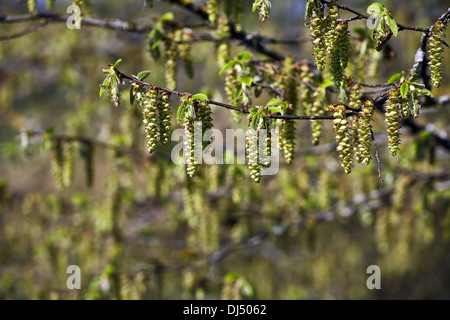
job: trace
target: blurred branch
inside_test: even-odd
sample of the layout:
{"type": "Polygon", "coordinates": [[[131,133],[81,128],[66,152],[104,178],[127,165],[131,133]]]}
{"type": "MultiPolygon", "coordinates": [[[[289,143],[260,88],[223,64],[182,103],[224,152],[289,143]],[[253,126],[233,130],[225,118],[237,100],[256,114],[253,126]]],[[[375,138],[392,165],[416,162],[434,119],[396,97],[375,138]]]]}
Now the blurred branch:
{"type": "MultiPolygon", "coordinates": [[[[284,56],[264,46],[265,38],[258,35],[250,35],[243,31],[237,31],[234,24],[231,22],[229,23],[231,38],[239,40],[245,45],[254,49],[258,52],[267,56],[277,61],[280,61],[284,59],[284,56]]],[[[168,2],[175,4],[186,9],[191,12],[196,14],[204,20],[208,20],[209,16],[208,12],[206,7],[197,4],[190,0],[168,0],[168,2]]]]}
{"type": "Polygon", "coordinates": [[[13,34],[4,36],[0,36],[0,41],[4,41],[11,40],[17,38],[18,38],[32,32],[36,31],[41,28],[48,24],[47,20],[36,24],[20,32],[13,34]]]}
{"type": "MultiPolygon", "coordinates": [[[[152,26],[140,26],[134,23],[121,20],[117,19],[102,19],[86,17],[83,17],[81,24],[83,26],[87,26],[104,28],[109,29],[129,32],[142,33],[147,33],[152,30],[152,26]]],[[[58,22],[61,23],[66,23],[70,16],[68,15],[63,15],[44,13],[33,13],[31,14],[16,15],[6,16],[0,16],[0,23],[14,23],[38,20],[48,23],[58,22]]]]}
{"type": "MultiPolygon", "coordinates": [[[[42,137],[49,134],[52,140],[58,140],[64,142],[78,142],[83,144],[97,146],[123,153],[133,157],[134,158],[144,158],[149,159],[153,158],[153,154],[151,154],[134,149],[119,145],[108,143],[85,137],[79,136],[75,136],[60,134],[53,134],[46,131],[24,130],[21,135],[25,135],[29,138],[36,137],[42,137]]],[[[23,138],[23,136],[17,136],[16,139],[19,140],[23,138]]]]}

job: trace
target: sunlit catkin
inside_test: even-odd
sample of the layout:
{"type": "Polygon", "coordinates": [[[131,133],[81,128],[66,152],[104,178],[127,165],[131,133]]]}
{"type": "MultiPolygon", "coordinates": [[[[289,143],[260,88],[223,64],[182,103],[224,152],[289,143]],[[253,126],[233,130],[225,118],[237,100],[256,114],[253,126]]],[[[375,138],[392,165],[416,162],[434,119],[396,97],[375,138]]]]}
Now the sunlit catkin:
{"type": "Polygon", "coordinates": [[[160,143],[164,145],[165,144],[170,140],[170,136],[171,132],[170,130],[171,126],[171,122],[170,101],[170,93],[163,91],[160,97],[161,101],[158,105],[159,109],[160,125],[160,143]]]}
{"type": "MultiPolygon", "coordinates": [[[[322,86],[319,86],[313,95],[313,105],[310,114],[316,116],[320,116],[324,115],[325,111],[324,106],[326,102],[326,88],[322,86]]],[[[311,120],[310,122],[311,126],[312,142],[315,146],[319,144],[322,128],[322,120],[311,120]]]]}
{"type": "Polygon", "coordinates": [[[194,118],[187,112],[183,122],[183,126],[185,134],[184,146],[186,166],[186,170],[188,177],[192,177],[197,173],[198,165],[195,156],[195,146],[194,123],[194,118]]]}
{"type": "Polygon", "coordinates": [[[334,119],[333,122],[334,126],[333,127],[336,134],[336,141],[338,144],[337,150],[339,153],[339,157],[341,158],[342,166],[347,174],[351,172],[352,162],[352,151],[353,147],[352,144],[351,129],[345,113],[345,106],[341,104],[336,105],[331,105],[327,107],[327,111],[332,111],[334,119]]]}
{"type": "Polygon", "coordinates": [[[366,100],[362,109],[359,113],[359,118],[357,122],[357,143],[355,157],[356,161],[364,164],[368,165],[371,159],[370,150],[370,145],[372,138],[372,128],[371,121],[373,120],[374,104],[372,99],[366,100]]]}
{"type": "Polygon", "coordinates": [[[336,85],[340,86],[342,82],[343,78],[343,72],[347,66],[350,54],[350,50],[348,30],[348,22],[342,22],[337,24],[335,31],[333,34],[333,39],[332,46],[330,50],[331,58],[330,56],[331,66],[331,71],[334,77],[334,81],[336,85]]]}
{"type": "Polygon", "coordinates": [[[386,104],[385,117],[385,121],[387,129],[388,139],[388,146],[391,154],[394,156],[396,155],[399,149],[400,139],[400,127],[399,120],[400,120],[401,96],[399,91],[395,86],[389,91],[388,98],[386,104]]]}
{"type": "MultiPolygon", "coordinates": [[[[219,69],[222,69],[230,59],[230,48],[228,42],[220,42],[217,46],[217,61],[219,69]]],[[[218,39],[227,39],[230,37],[230,33],[229,20],[224,17],[219,17],[217,21],[217,28],[216,35],[218,39]]]]}
{"type": "Polygon", "coordinates": [[[177,46],[174,40],[174,32],[170,32],[165,42],[165,76],[166,86],[171,89],[176,89],[176,82],[177,60],[177,46]]]}
{"type": "Polygon", "coordinates": [[[145,95],[143,102],[143,118],[144,130],[146,135],[146,139],[147,149],[150,154],[155,150],[156,145],[159,140],[160,134],[160,125],[158,109],[158,90],[155,88],[151,88],[145,95]]]}
{"type": "Polygon", "coordinates": [[[249,168],[251,178],[258,184],[261,180],[261,164],[259,160],[258,136],[258,132],[256,130],[249,128],[246,135],[246,152],[248,160],[248,170],[249,168]]]}
{"type": "Polygon", "coordinates": [[[444,50],[443,39],[445,35],[444,32],[445,26],[441,20],[438,20],[431,29],[433,33],[429,39],[428,49],[429,51],[429,62],[431,77],[431,79],[433,86],[438,87],[440,86],[442,78],[442,54],[444,50]]]}
{"type": "Polygon", "coordinates": [[[310,30],[310,35],[312,40],[313,54],[316,66],[320,70],[324,70],[325,66],[326,51],[324,29],[325,31],[325,21],[324,16],[323,9],[318,6],[314,5],[310,18],[309,26],[310,30]]]}
{"type": "MultiPolygon", "coordinates": [[[[197,100],[196,103],[197,111],[201,121],[202,125],[202,137],[206,137],[205,133],[213,127],[212,120],[212,115],[211,108],[205,100],[197,100]]],[[[203,150],[204,149],[209,145],[211,141],[203,141],[202,146],[203,150]]]]}

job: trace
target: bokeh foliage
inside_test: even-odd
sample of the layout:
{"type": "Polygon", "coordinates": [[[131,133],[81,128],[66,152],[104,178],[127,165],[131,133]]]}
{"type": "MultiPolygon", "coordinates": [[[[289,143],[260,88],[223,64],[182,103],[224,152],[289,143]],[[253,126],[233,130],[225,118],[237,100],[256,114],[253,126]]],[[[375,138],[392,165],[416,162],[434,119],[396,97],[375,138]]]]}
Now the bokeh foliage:
{"type": "MultiPolygon", "coordinates": [[[[312,145],[310,122],[296,121],[295,157],[290,165],[282,161],[278,175],[266,177],[257,185],[251,180],[245,165],[201,165],[195,178],[187,178],[184,166],[171,164],[170,157],[172,142],[149,155],[146,149],[141,107],[124,102],[120,108],[114,108],[107,99],[98,98],[99,84],[105,78],[98,68],[121,59],[120,70],[135,74],[143,70],[151,70],[148,82],[164,86],[166,73],[160,60],[155,62],[148,50],[148,36],[92,27],[70,30],[62,23],[51,23],[42,29],[19,38],[0,42],[0,141],[1,145],[0,182],[0,299],[246,299],[317,299],[450,298],[450,255],[450,171],[448,150],[434,144],[427,130],[413,135],[405,128],[397,155],[392,157],[387,146],[383,114],[375,114],[373,123],[381,165],[382,183],[374,158],[368,166],[356,164],[350,174],[344,174],[335,146],[332,121],[322,121],[323,131],[319,146],[312,145]],[[82,270],[82,290],[68,290],[66,267],[77,264],[82,270]],[[366,288],[367,266],[380,265],[382,289],[373,291],[366,288]]],[[[254,31],[283,39],[306,38],[310,32],[303,24],[305,1],[276,1],[265,23],[252,11],[252,1],[245,1],[241,30],[254,31]]],[[[216,58],[217,43],[199,42],[192,45],[194,80],[180,66],[176,78],[177,89],[193,93],[204,92],[216,100],[225,100],[224,75],[219,75],[216,58]]],[[[142,6],[145,1],[92,1],[91,15],[96,17],[132,20],[139,24],[155,24],[164,13],[172,11],[176,22],[195,24],[201,21],[179,7],[155,0],[152,8],[142,6]]],[[[385,83],[393,73],[410,69],[421,34],[403,32],[390,43],[397,56],[380,59],[378,73],[361,75],[360,82],[385,83]]],[[[412,25],[429,26],[447,9],[443,2],[396,1],[389,4],[396,20],[412,25]]],[[[417,121],[422,125],[432,126],[434,132],[449,133],[447,105],[425,111],[417,121]]],[[[215,128],[247,128],[245,116],[236,124],[231,111],[212,106],[212,116],[215,128]]],[[[313,60],[309,41],[296,45],[272,46],[299,59],[313,60]]],[[[432,91],[437,96],[449,94],[449,49],[444,49],[442,86],[432,91]]],[[[0,3],[0,16],[27,12],[26,2],[11,0],[0,3]]],[[[36,22],[2,25],[2,35],[17,33],[36,22]]],[[[371,2],[349,0],[349,4],[363,12],[371,2]]],[[[178,98],[172,96],[172,129],[181,127],[174,121],[178,98]]],[[[54,12],[64,12],[69,1],[55,1],[54,12]]],[[[237,42],[231,42],[232,57],[245,49],[237,42]]],[[[252,103],[266,103],[270,95],[264,93],[252,103]]],[[[122,96],[127,97],[129,88],[122,86],[122,96]]],[[[39,0],[37,10],[46,10],[39,0]]]]}

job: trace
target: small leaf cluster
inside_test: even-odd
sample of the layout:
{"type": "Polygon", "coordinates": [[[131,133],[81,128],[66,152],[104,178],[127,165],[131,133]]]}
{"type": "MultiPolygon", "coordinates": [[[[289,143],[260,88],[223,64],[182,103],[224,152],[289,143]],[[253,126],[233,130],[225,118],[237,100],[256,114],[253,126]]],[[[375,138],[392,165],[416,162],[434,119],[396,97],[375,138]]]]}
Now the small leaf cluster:
{"type": "Polygon", "coordinates": [[[384,47],[392,35],[397,36],[398,32],[398,26],[391,13],[387,10],[386,6],[378,3],[373,3],[367,8],[367,12],[372,15],[371,21],[375,21],[371,32],[371,36],[372,40],[376,42],[376,50],[381,51],[384,47]]]}
{"type": "Polygon", "coordinates": [[[251,101],[250,88],[253,82],[253,78],[248,75],[254,66],[248,63],[252,58],[252,54],[248,52],[242,52],[232,60],[225,64],[225,66],[220,70],[220,74],[226,73],[225,84],[225,91],[230,103],[234,105],[239,106],[245,109],[251,105],[251,101]]]}
{"type": "Polygon", "coordinates": [[[112,65],[108,63],[108,68],[101,68],[101,71],[108,75],[100,86],[100,90],[99,92],[100,98],[106,91],[110,95],[112,103],[116,107],[120,106],[121,97],[119,88],[119,84],[123,84],[123,80],[121,76],[116,67],[121,62],[121,58],[112,65]]]}

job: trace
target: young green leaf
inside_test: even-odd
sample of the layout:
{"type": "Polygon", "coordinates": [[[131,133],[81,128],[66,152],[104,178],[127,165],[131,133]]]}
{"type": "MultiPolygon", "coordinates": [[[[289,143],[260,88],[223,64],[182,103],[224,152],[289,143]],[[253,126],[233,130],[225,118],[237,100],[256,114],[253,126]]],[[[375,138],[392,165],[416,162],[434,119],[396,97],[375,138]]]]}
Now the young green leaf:
{"type": "Polygon", "coordinates": [[[268,105],[279,105],[283,103],[284,102],[276,98],[274,98],[270,100],[267,104],[268,105]]]}
{"type": "Polygon", "coordinates": [[[142,81],[144,80],[150,75],[151,71],[142,71],[138,73],[137,78],[142,81]]]}
{"type": "Polygon", "coordinates": [[[388,81],[388,82],[386,83],[391,84],[400,80],[402,76],[402,74],[401,73],[397,73],[392,76],[391,77],[388,81]]]}
{"type": "Polygon", "coordinates": [[[398,32],[398,28],[397,24],[391,15],[390,14],[386,16],[387,22],[394,36],[397,36],[398,32]]]}
{"type": "Polygon", "coordinates": [[[258,110],[258,108],[256,107],[252,107],[249,111],[250,113],[248,117],[250,118],[251,117],[257,114],[258,110]]]}
{"type": "Polygon", "coordinates": [[[199,93],[192,96],[193,101],[194,100],[208,100],[208,97],[204,94],[199,93]]]}
{"type": "Polygon", "coordinates": [[[252,58],[252,54],[249,52],[243,52],[239,54],[238,59],[241,62],[247,62],[251,60],[252,58]]]}
{"type": "Polygon", "coordinates": [[[247,77],[245,78],[241,78],[242,84],[243,82],[246,86],[250,87],[252,83],[253,79],[251,77],[247,77]]]}
{"type": "Polygon", "coordinates": [[[404,99],[407,95],[409,90],[409,85],[407,81],[406,81],[402,83],[401,87],[400,91],[401,89],[401,94],[404,99]]]}
{"type": "Polygon", "coordinates": [[[114,68],[116,68],[118,64],[123,60],[119,59],[114,63],[115,64],[111,67],[114,68]]]}
{"type": "Polygon", "coordinates": [[[182,102],[178,108],[177,113],[177,123],[181,124],[184,118],[186,111],[185,104],[183,103],[182,102]]]}
{"type": "Polygon", "coordinates": [[[174,16],[172,12],[168,12],[164,14],[160,19],[161,22],[171,21],[174,20],[174,16]]]}
{"type": "Polygon", "coordinates": [[[105,78],[101,86],[100,85],[100,89],[99,96],[102,97],[102,96],[106,90],[110,85],[111,81],[111,77],[109,76],[105,78]]]}
{"type": "Polygon", "coordinates": [[[222,67],[222,68],[219,73],[220,74],[222,74],[232,68],[237,62],[235,60],[231,60],[233,61],[230,61],[222,67]]]}
{"type": "Polygon", "coordinates": [[[279,107],[268,107],[268,110],[269,112],[282,113],[282,109],[279,107]]]}
{"type": "Polygon", "coordinates": [[[367,13],[377,16],[380,16],[382,11],[384,11],[384,9],[382,5],[378,3],[372,3],[367,9],[367,13]]]}
{"type": "Polygon", "coordinates": [[[420,92],[422,95],[426,95],[432,97],[434,97],[433,93],[429,90],[425,88],[422,84],[414,84],[415,90],[416,91],[420,92]]]}

